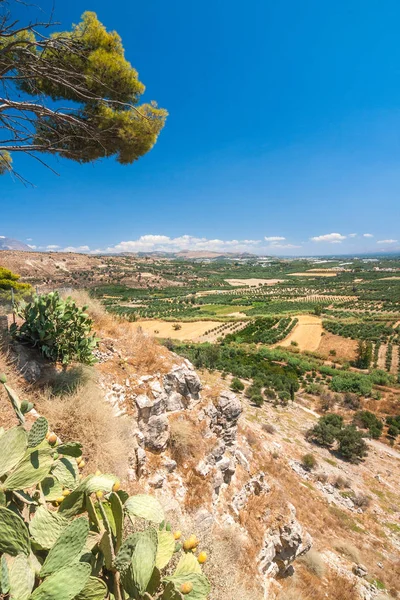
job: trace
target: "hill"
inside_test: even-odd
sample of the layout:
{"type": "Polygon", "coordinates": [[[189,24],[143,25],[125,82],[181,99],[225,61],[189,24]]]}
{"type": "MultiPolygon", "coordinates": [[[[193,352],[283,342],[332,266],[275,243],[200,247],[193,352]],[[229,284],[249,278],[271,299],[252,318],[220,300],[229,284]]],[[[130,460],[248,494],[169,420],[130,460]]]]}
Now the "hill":
{"type": "Polygon", "coordinates": [[[15,239],[4,236],[0,236],[0,250],[10,250],[27,251],[31,251],[31,248],[26,244],[15,239]]]}

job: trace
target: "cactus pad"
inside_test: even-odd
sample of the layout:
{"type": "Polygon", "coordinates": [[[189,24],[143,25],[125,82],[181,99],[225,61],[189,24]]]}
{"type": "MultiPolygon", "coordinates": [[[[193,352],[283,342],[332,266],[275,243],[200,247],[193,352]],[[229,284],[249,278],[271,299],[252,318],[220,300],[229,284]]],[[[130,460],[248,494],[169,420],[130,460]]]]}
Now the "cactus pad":
{"type": "Polygon", "coordinates": [[[27,435],[25,431],[22,427],[18,426],[19,427],[14,427],[5,432],[0,438],[0,476],[1,476],[13,469],[22,459],[24,457],[27,446],[27,435]]]}
{"type": "Polygon", "coordinates": [[[28,435],[28,447],[33,448],[37,447],[45,438],[48,431],[48,422],[46,418],[41,416],[34,422],[28,435]]]}
{"type": "MultiPolygon", "coordinates": [[[[51,474],[58,480],[61,485],[70,489],[75,488],[78,484],[78,469],[76,463],[68,458],[63,457],[57,461],[52,469],[51,474]]],[[[60,451],[60,447],[58,447],[56,451],[60,451]]]]}
{"type": "Polygon", "coordinates": [[[26,555],[20,554],[11,562],[9,569],[9,592],[11,600],[28,600],[31,594],[35,580],[35,574],[26,555]]]}
{"type": "Polygon", "coordinates": [[[158,569],[162,569],[168,564],[172,557],[174,553],[175,549],[175,541],[173,533],[169,531],[158,531],[158,544],[156,558],[156,565],[158,569]]]}
{"type": "Polygon", "coordinates": [[[22,412],[20,408],[21,404],[21,403],[15,391],[6,384],[4,384],[4,388],[5,388],[8,396],[15,412],[17,417],[20,422],[20,423],[24,423],[25,420],[22,412]]]}
{"type": "Polygon", "coordinates": [[[90,565],[86,563],[74,563],[60,569],[46,579],[31,595],[30,600],[71,600],[81,593],[89,580],[91,569],[90,565]]]}
{"type": "Polygon", "coordinates": [[[189,552],[182,555],[175,569],[174,576],[179,576],[188,574],[193,573],[202,573],[201,567],[195,555],[189,552]]]}
{"type": "Polygon", "coordinates": [[[83,491],[77,488],[66,497],[62,503],[59,508],[59,514],[65,518],[70,519],[79,514],[85,511],[86,506],[85,503],[85,495],[83,491]]]}
{"type": "Polygon", "coordinates": [[[55,544],[51,549],[41,569],[41,577],[44,577],[79,559],[87,538],[89,530],[89,523],[86,518],[80,517],[69,524],[61,533],[55,544]]]}
{"type": "Polygon", "coordinates": [[[63,487],[53,476],[47,476],[41,483],[41,487],[44,495],[46,499],[46,501],[50,502],[54,501],[58,498],[63,495],[63,487]]]}
{"type": "MultiPolygon", "coordinates": [[[[185,575],[166,577],[163,581],[170,582],[174,587],[176,592],[178,592],[182,584],[188,583],[192,583],[193,587],[191,591],[183,597],[188,600],[206,600],[210,590],[210,585],[207,579],[204,575],[196,573],[190,573],[185,575]]],[[[176,597],[180,598],[182,596],[178,593],[176,597]]],[[[170,598],[175,598],[175,595],[171,595],[170,598]]]]}
{"type": "Polygon", "coordinates": [[[115,565],[118,571],[123,572],[127,571],[130,565],[130,564],[134,549],[138,541],[138,532],[130,535],[125,538],[117,555],[115,561],[115,565]]]}
{"type": "Polygon", "coordinates": [[[115,529],[114,534],[116,538],[116,543],[115,550],[117,553],[119,549],[122,542],[123,526],[124,522],[123,507],[120,499],[117,493],[112,492],[109,497],[109,500],[113,518],[115,529]]]}
{"type": "Polygon", "coordinates": [[[12,511],[4,507],[0,507],[0,553],[5,553],[15,557],[18,554],[23,554],[28,555],[30,551],[30,544],[28,530],[22,518],[12,511]]]}
{"type": "Polygon", "coordinates": [[[4,483],[4,488],[10,490],[15,490],[32,487],[44,479],[48,474],[53,463],[53,459],[51,455],[51,449],[48,445],[36,449],[29,448],[24,457],[7,478],[4,483]]]}
{"type": "Polygon", "coordinates": [[[50,549],[55,543],[68,524],[68,521],[55,512],[51,512],[41,505],[37,510],[29,525],[31,535],[36,543],[46,550],[50,549]]]}
{"type": "Polygon", "coordinates": [[[102,474],[100,475],[91,475],[85,478],[81,483],[79,487],[81,490],[89,494],[99,491],[102,491],[106,493],[110,493],[114,484],[119,480],[116,476],[108,474],[102,474]]]}
{"type": "Polygon", "coordinates": [[[82,444],[77,442],[68,442],[70,443],[65,443],[60,445],[57,447],[57,451],[61,454],[77,458],[81,456],[82,454],[82,444]]]}
{"type": "Polygon", "coordinates": [[[132,572],[134,581],[140,592],[144,594],[152,576],[155,565],[158,540],[156,529],[150,528],[144,531],[138,533],[138,540],[133,552],[131,563],[132,567],[132,572]]]}
{"type": "Polygon", "coordinates": [[[9,589],[9,571],[6,559],[6,556],[3,554],[0,560],[0,589],[1,593],[6,595],[8,593],[9,589]]]}
{"type": "Polygon", "coordinates": [[[160,503],[152,496],[142,494],[130,497],[129,497],[124,506],[126,512],[131,516],[143,518],[158,524],[164,521],[164,512],[160,503]]]}
{"type": "Polygon", "coordinates": [[[101,580],[95,577],[90,577],[87,583],[81,593],[77,597],[76,595],[76,600],[104,600],[108,592],[106,584],[101,580]]]}

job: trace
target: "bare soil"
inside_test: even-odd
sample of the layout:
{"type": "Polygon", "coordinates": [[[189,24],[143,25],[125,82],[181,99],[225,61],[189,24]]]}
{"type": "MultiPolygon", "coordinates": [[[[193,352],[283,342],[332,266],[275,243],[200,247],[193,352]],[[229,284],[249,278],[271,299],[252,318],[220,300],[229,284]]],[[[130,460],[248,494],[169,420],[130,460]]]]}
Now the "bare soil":
{"type": "Polygon", "coordinates": [[[325,331],[324,334],[321,338],[318,350],[319,353],[329,358],[331,357],[330,352],[332,349],[336,352],[335,356],[340,359],[344,359],[350,361],[355,360],[357,353],[357,342],[351,339],[342,337],[325,331]]]}
{"type": "Polygon", "coordinates": [[[316,351],[320,344],[323,330],[322,325],[322,320],[320,317],[311,315],[298,315],[298,322],[287,338],[274,346],[281,346],[286,347],[290,346],[292,342],[296,342],[298,344],[298,348],[302,351],[308,350],[309,351],[316,351]]]}

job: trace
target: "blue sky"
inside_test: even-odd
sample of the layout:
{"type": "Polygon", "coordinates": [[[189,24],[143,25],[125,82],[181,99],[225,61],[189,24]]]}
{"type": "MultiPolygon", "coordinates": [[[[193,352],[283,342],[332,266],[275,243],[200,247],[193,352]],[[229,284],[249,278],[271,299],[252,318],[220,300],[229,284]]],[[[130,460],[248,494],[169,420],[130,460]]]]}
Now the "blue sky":
{"type": "MultiPolygon", "coordinates": [[[[368,252],[400,250],[400,45],[398,37],[400,10],[399,0],[339,0],[335,2],[251,0],[248,4],[234,0],[193,1],[182,0],[139,2],[94,0],[55,0],[55,16],[66,30],[86,10],[94,10],[108,29],[116,29],[122,37],[127,55],[147,88],[145,100],[154,99],[171,114],[154,150],[135,164],[123,167],[111,160],[83,166],[64,160],[51,160],[59,178],[30,159],[18,156],[14,159],[15,167],[36,186],[25,188],[7,176],[0,178],[0,233],[40,247],[131,250],[180,249],[240,250],[289,255],[368,252]]],[[[48,0],[38,2],[45,9],[53,4],[48,0]]]]}

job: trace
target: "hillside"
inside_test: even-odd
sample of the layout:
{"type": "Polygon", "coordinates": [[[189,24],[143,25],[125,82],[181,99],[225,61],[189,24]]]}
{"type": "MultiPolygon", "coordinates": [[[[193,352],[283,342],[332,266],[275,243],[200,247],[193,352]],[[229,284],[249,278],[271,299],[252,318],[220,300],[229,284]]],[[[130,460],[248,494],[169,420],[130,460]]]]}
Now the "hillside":
{"type": "MultiPolygon", "coordinates": [[[[118,474],[131,492],[150,491],[160,500],[174,528],[180,528],[185,536],[195,530],[209,556],[204,569],[212,584],[211,600],[240,597],[244,600],[321,600],[368,600],[398,597],[400,533],[400,453],[376,441],[368,441],[369,454],[360,464],[353,464],[306,440],[305,433],[318,419],[318,397],[299,391],[294,402],[286,405],[266,402],[259,409],[242,393],[230,391],[231,377],[222,377],[218,371],[195,370],[189,361],[159,345],[155,339],[137,330],[135,324],[121,321],[107,314],[97,302],[89,300],[89,310],[101,341],[96,354],[99,362],[92,368],[70,367],[67,371],[57,370],[35,352],[19,347],[3,345],[0,368],[23,397],[35,402],[36,409],[48,418],[53,429],[65,441],[79,439],[84,444],[85,474],[97,469],[118,474]],[[313,454],[315,463],[311,469],[303,466],[303,456],[313,454]]],[[[0,425],[8,426],[16,420],[5,396],[1,393],[0,425]]],[[[80,293],[76,298],[81,305],[89,299],[80,293]]]]}
{"type": "Polygon", "coordinates": [[[31,249],[28,245],[24,243],[14,239],[4,236],[0,236],[0,251],[6,250],[25,251],[30,251],[31,249]]]}

